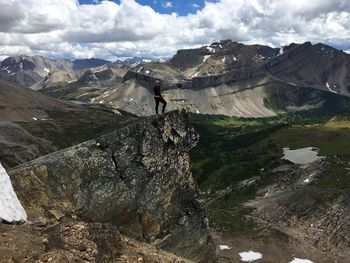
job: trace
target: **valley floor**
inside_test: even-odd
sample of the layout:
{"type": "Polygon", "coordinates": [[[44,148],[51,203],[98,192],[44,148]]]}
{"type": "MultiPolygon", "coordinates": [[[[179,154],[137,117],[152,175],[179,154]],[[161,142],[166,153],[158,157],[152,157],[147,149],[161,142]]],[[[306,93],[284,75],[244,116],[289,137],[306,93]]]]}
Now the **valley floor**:
{"type": "Polygon", "coordinates": [[[240,255],[243,252],[253,252],[262,254],[262,258],[256,261],[260,263],[287,263],[292,262],[295,258],[309,260],[313,262],[328,262],[330,263],[335,262],[331,259],[325,260],[328,256],[327,252],[318,251],[311,247],[306,247],[300,244],[291,244],[287,242],[282,242],[271,237],[262,239],[238,238],[227,238],[223,237],[222,233],[213,231],[213,235],[219,244],[225,244],[230,248],[221,250],[219,258],[219,263],[242,262],[240,255]]]}
{"type": "MultiPolygon", "coordinates": [[[[350,228],[350,192],[350,129],[338,126],[345,123],[346,116],[339,116],[335,118],[322,118],[306,116],[296,114],[266,119],[243,119],[214,116],[192,116],[192,121],[200,136],[200,143],[192,153],[193,165],[192,169],[201,189],[201,202],[207,209],[211,227],[219,244],[229,246],[220,253],[220,262],[240,262],[239,253],[251,250],[263,254],[263,258],[256,262],[292,262],[294,258],[307,259],[313,262],[350,262],[350,242],[349,238],[350,228]],[[312,158],[304,164],[295,164],[282,158],[285,147],[293,150],[308,147],[318,150],[321,158],[312,158]]],[[[305,154],[304,150],[298,153],[305,154]]]]}

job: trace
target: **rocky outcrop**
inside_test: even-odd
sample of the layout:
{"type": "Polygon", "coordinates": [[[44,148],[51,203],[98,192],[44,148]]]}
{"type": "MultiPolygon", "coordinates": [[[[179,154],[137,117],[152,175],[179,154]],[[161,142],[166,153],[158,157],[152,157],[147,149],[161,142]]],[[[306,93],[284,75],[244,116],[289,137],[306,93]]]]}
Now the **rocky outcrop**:
{"type": "Polygon", "coordinates": [[[186,112],[175,111],[162,116],[139,120],[102,137],[47,155],[13,169],[9,173],[19,197],[27,211],[30,219],[38,218],[53,210],[56,214],[75,215],[87,222],[113,223],[123,233],[138,239],[154,243],[159,247],[198,262],[215,262],[218,248],[209,234],[208,220],[196,199],[198,189],[191,175],[188,151],[194,147],[198,140],[198,135],[189,124],[186,112]]]}
{"type": "Polygon", "coordinates": [[[194,263],[158,248],[153,245],[141,242],[121,234],[115,226],[109,223],[104,224],[100,223],[89,223],[83,222],[66,217],[58,222],[54,219],[35,221],[20,225],[0,224],[0,242],[1,246],[0,255],[2,262],[34,262],[39,263],[48,262],[55,263],[70,262],[109,263],[113,262],[168,263],[194,263]]]}

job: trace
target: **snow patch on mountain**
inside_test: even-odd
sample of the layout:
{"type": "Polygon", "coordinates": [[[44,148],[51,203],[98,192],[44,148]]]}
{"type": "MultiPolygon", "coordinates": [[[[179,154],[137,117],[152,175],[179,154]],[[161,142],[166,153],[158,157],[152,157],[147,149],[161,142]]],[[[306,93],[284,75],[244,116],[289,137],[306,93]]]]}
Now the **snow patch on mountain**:
{"type": "MultiPolygon", "coordinates": [[[[326,82],[326,86],[330,92],[331,91],[333,93],[339,94],[338,93],[338,92],[334,90],[331,89],[329,84],[330,83],[326,82]]],[[[335,85],[334,87],[336,87],[335,85]]]]}
{"type": "Polygon", "coordinates": [[[203,59],[203,63],[208,59],[211,55],[205,55],[203,59]]]}
{"type": "Polygon", "coordinates": [[[98,80],[97,76],[93,73],[91,74],[93,75],[91,75],[94,80],[98,80]]]}
{"type": "Polygon", "coordinates": [[[279,51],[279,52],[278,56],[282,55],[284,52],[284,50],[282,46],[279,51]]]}
{"type": "Polygon", "coordinates": [[[229,246],[225,245],[220,245],[219,248],[220,246],[220,250],[228,250],[231,248],[229,246]]]}
{"type": "Polygon", "coordinates": [[[192,76],[193,77],[197,77],[198,76],[200,72],[199,71],[195,72],[192,76]]]}
{"type": "Polygon", "coordinates": [[[289,262],[292,263],[314,263],[312,261],[305,259],[294,258],[293,261],[289,262]]]}
{"type": "Polygon", "coordinates": [[[249,251],[247,252],[243,252],[239,253],[240,257],[241,257],[241,261],[247,262],[251,262],[262,258],[262,254],[258,252],[249,251]]]}
{"type": "Polygon", "coordinates": [[[0,221],[5,220],[8,222],[18,222],[23,220],[27,220],[27,215],[25,211],[17,197],[12,185],[10,178],[3,167],[0,162],[0,221]]]}
{"type": "Polygon", "coordinates": [[[209,52],[211,53],[215,53],[215,49],[213,47],[207,46],[209,47],[206,47],[209,52]]]}

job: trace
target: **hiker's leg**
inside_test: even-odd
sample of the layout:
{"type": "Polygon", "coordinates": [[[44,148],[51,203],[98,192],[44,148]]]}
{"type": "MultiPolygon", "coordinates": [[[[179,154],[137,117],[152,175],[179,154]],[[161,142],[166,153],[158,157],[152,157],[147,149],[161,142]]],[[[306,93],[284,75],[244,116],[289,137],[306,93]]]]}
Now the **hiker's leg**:
{"type": "Polygon", "coordinates": [[[155,99],[156,106],[155,107],[156,113],[158,116],[158,114],[159,100],[157,99],[155,99]]]}
{"type": "Polygon", "coordinates": [[[164,114],[166,106],[167,106],[167,102],[163,99],[165,98],[161,98],[161,102],[163,103],[162,113],[164,114]]]}

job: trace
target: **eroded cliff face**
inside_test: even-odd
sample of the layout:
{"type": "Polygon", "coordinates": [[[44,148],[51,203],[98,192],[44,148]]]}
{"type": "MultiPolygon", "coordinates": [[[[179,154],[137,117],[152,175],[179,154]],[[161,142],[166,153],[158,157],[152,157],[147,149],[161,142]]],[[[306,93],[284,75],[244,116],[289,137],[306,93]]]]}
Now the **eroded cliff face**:
{"type": "Polygon", "coordinates": [[[217,254],[217,247],[209,234],[208,220],[196,199],[198,189],[191,175],[188,151],[196,145],[199,136],[189,124],[186,112],[175,111],[162,116],[138,120],[116,131],[93,140],[42,157],[13,169],[9,172],[18,195],[29,215],[29,219],[33,220],[53,211],[57,214],[74,215],[87,222],[112,223],[123,233],[135,238],[155,244],[159,247],[197,262],[215,262],[217,254]]]}

